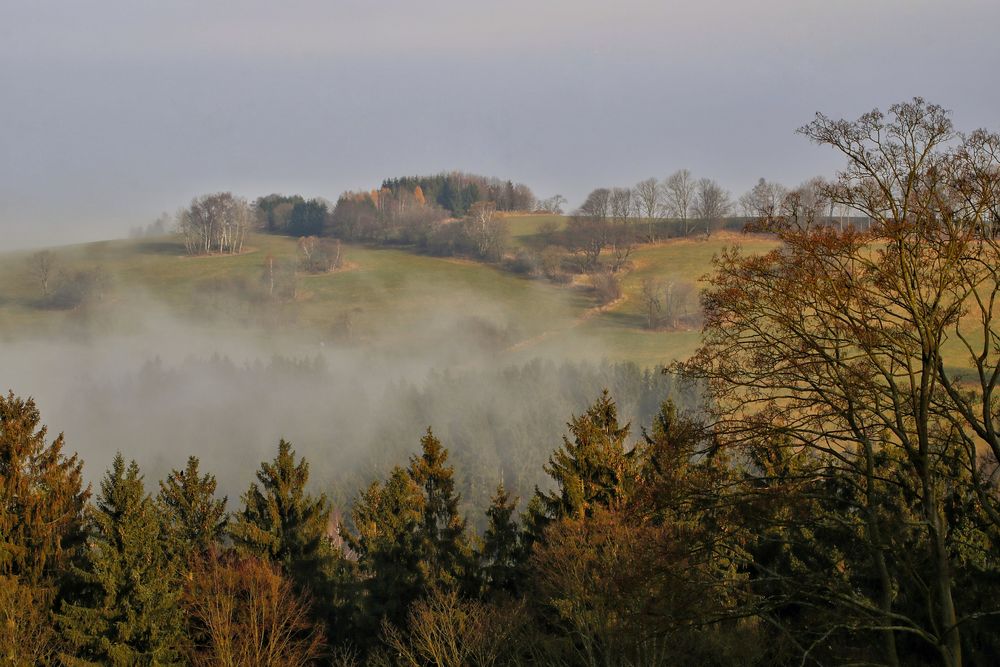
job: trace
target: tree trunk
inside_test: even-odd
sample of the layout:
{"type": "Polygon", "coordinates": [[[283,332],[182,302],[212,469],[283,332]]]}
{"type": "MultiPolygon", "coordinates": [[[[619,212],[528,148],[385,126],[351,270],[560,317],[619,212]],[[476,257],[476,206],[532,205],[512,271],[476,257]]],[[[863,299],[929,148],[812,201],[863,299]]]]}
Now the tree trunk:
{"type": "Polygon", "coordinates": [[[931,556],[934,563],[934,593],[939,607],[937,622],[940,626],[939,650],[944,664],[948,667],[960,667],[962,663],[962,654],[960,633],[957,623],[957,617],[952,592],[952,577],[950,559],[944,537],[942,522],[935,491],[925,476],[924,484],[925,502],[925,513],[931,540],[931,556]]]}

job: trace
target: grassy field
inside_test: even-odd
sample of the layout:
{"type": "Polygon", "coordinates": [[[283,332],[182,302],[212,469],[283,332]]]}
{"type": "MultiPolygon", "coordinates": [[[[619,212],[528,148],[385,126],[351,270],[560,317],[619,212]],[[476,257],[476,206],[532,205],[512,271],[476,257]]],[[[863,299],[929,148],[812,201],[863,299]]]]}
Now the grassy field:
{"type": "MultiPolygon", "coordinates": [[[[0,337],[8,339],[74,330],[84,318],[101,322],[102,326],[128,329],[137,312],[153,307],[175,317],[211,323],[220,330],[238,329],[273,338],[278,332],[313,345],[333,341],[375,342],[404,348],[416,336],[445,345],[456,330],[473,329],[497,338],[496,349],[515,360],[539,355],[636,361],[641,365],[656,365],[689,355],[698,342],[696,330],[646,331],[639,295],[644,276],[693,283],[710,269],[712,255],[737,240],[753,251],[771,247],[771,242],[759,239],[730,237],[696,241],[678,240],[641,248],[634,255],[633,269],[623,280],[623,298],[608,308],[601,308],[585,284],[558,285],[515,275],[495,267],[460,259],[429,257],[402,250],[345,245],[346,269],[332,273],[298,278],[296,300],[280,305],[262,303],[259,298],[266,257],[290,260],[295,254],[295,239],[254,234],[245,253],[238,256],[186,257],[180,245],[171,239],[109,241],[54,249],[58,266],[67,273],[99,267],[112,281],[106,300],[95,308],[63,310],[39,307],[40,286],[30,275],[27,254],[8,254],[0,264],[0,337]]],[[[537,229],[546,221],[559,221],[558,216],[516,216],[511,219],[513,245],[538,246],[537,229]]]]}
{"type": "MultiPolygon", "coordinates": [[[[253,234],[244,253],[238,256],[187,257],[176,239],[118,240],[55,248],[57,272],[91,271],[99,267],[111,281],[105,300],[85,308],[62,309],[41,307],[41,286],[29,270],[29,253],[0,254],[0,341],[56,335],[98,335],[106,331],[142,332],[150,312],[209,327],[219,335],[235,332],[280,344],[292,341],[310,346],[338,343],[377,345],[405,354],[476,337],[488,339],[481,352],[521,360],[537,356],[632,361],[646,367],[688,357],[699,344],[697,325],[683,322],[673,330],[648,331],[641,293],[645,279],[697,289],[701,278],[711,271],[713,257],[727,246],[738,244],[748,253],[766,252],[776,246],[768,237],[722,233],[708,238],[676,239],[637,248],[621,281],[623,297],[609,306],[601,306],[584,279],[565,286],[519,276],[490,265],[460,259],[429,257],[404,250],[345,245],[346,269],[325,275],[299,275],[295,301],[275,304],[262,298],[264,266],[268,257],[291,263],[297,251],[295,238],[253,234]]],[[[538,230],[547,223],[563,224],[563,217],[548,215],[511,216],[512,246],[539,249],[546,245],[538,230]]],[[[945,350],[956,360],[965,356],[957,341],[950,341],[945,350]]]]}
{"type": "Polygon", "coordinates": [[[538,235],[540,229],[546,222],[558,228],[564,226],[566,218],[563,216],[547,214],[528,214],[526,215],[509,215],[508,220],[511,236],[511,246],[515,248],[528,247],[536,248],[543,245],[538,235]]]}
{"type": "Polygon", "coordinates": [[[699,341],[699,332],[696,326],[681,326],[677,331],[651,331],[646,329],[646,315],[643,308],[641,294],[643,280],[647,278],[661,283],[686,284],[697,290],[702,278],[711,271],[713,257],[725,247],[738,244],[749,253],[764,252],[775,247],[775,241],[761,237],[729,235],[717,235],[709,239],[677,239],[650,246],[639,247],[632,255],[632,268],[622,279],[623,299],[613,308],[599,313],[584,323],[581,330],[606,342],[609,358],[635,361],[647,365],[686,357],[693,353],[699,341]]]}

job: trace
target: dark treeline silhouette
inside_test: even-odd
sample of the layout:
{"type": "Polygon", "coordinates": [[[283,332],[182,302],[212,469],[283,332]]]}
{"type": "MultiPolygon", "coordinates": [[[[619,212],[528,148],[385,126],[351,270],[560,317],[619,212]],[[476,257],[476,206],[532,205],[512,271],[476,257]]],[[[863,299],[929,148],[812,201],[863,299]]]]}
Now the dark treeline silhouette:
{"type": "MultiPolygon", "coordinates": [[[[852,475],[831,459],[762,439],[733,451],[701,421],[665,402],[638,435],[620,419],[616,403],[606,391],[583,412],[571,418],[543,468],[551,483],[519,499],[498,479],[490,502],[480,509],[482,532],[471,529],[448,450],[431,429],[413,440],[413,452],[341,507],[310,489],[310,464],[282,439],[272,460],[264,461],[232,512],[195,456],[156,485],[148,484],[136,463],[119,454],[95,491],[82,486],[80,460],[66,454],[62,436],[50,442],[34,404],[10,394],[0,399],[0,529],[3,629],[0,648],[8,664],[446,664],[645,664],[798,664],[805,655],[817,662],[869,662],[884,657],[876,638],[882,627],[866,601],[878,599],[879,584],[860,523],[853,520],[852,475]]],[[[983,664],[1000,649],[992,609],[1000,587],[995,527],[978,519],[978,509],[957,497],[948,505],[957,605],[963,612],[962,647],[971,663],[983,664]]],[[[921,597],[928,555],[920,547],[919,524],[899,523],[885,539],[895,592],[894,614],[932,633],[921,597]]],[[[880,475],[900,485],[882,498],[885,526],[911,512],[904,464],[889,457],[879,460],[880,475]]],[[[932,663],[936,652],[931,639],[899,629],[895,650],[900,664],[932,663]]]]}

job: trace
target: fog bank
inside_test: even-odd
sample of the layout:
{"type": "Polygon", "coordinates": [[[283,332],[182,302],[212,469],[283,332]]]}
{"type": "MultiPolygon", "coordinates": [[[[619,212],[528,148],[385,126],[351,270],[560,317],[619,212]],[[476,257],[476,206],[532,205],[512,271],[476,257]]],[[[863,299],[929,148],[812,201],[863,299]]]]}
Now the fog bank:
{"type": "Polygon", "coordinates": [[[261,460],[271,459],[282,436],[311,462],[313,489],[325,491],[342,507],[365,484],[408,460],[429,425],[452,453],[467,510],[481,511],[499,479],[523,497],[547,481],[541,468],[565,431],[565,422],[592,402],[606,386],[619,401],[623,418],[635,420],[635,435],[673,388],[672,378],[626,365],[603,364],[592,346],[582,340],[545,359],[516,360],[502,351],[507,342],[503,332],[520,329],[515,317],[484,304],[479,313],[459,298],[459,313],[453,305],[426,313],[426,325],[353,343],[307,343],[291,332],[271,334],[225,326],[203,327],[170,315],[164,307],[152,305],[114,317],[121,327],[80,328],[70,334],[15,338],[0,346],[0,389],[34,397],[51,432],[65,431],[68,449],[82,455],[87,481],[97,483],[117,450],[141,463],[151,492],[170,469],[182,467],[188,454],[200,457],[204,470],[214,473],[232,505],[249,484],[261,460]]]}

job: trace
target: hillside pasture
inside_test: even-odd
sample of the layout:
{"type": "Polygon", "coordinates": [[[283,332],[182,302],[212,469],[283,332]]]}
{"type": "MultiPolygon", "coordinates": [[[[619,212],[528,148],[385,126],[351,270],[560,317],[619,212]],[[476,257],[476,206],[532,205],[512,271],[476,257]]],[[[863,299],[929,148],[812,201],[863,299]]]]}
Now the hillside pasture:
{"type": "MultiPolygon", "coordinates": [[[[153,315],[207,328],[220,335],[253,335],[278,347],[290,341],[308,348],[332,344],[371,345],[406,356],[437,348],[445,352],[462,347],[462,360],[484,355],[521,360],[538,356],[573,359],[605,359],[651,366],[689,357],[700,342],[696,318],[650,329],[643,294],[644,285],[681,286],[694,303],[715,257],[725,247],[738,245],[747,253],[762,253],[777,246],[768,236],[723,232],[704,237],[674,239],[636,247],[625,270],[618,274],[622,297],[602,306],[583,275],[564,285],[517,275],[495,266],[463,259],[426,256],[406,250],[344,244],[345,268],[320,275],[296,274],[294,298],[275,300],[265,297],[268,258],[285,267],[295,264],[297,241],[288,237],[254,234],[241,255],[188,257],[176,238],[107,241],[55,248],[54,284],[84,272],[100,271],[108,283],[102,298],[83,307],[63,308],[44,305],[39,281],[31,275],[31,252],[8,253],[0,257],[0,341],[53,336],[83,337],[115,332],[141,334],[153,315]]],[[[542,225],[565,222],[560,215],[519,215],[510,217],[513,247],[540,247],[542,225]]],[[[967,367],[958,340],[946,343],[954,374],[967,367]]]]}

